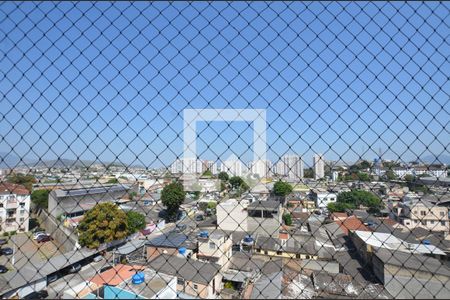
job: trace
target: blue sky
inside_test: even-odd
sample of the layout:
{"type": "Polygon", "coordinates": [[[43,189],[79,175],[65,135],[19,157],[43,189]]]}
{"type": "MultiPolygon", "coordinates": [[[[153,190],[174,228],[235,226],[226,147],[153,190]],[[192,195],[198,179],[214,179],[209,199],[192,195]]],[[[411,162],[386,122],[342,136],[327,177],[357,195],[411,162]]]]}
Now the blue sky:
{"type": "MultiPolygon", "coordinates": [[[[450,3],[319,2],[307,3],[207,3],[76,3],[4,3],[0,3],[0,100],[1,104],[0,131],[0,150],[31,158],[77,157],[157,167],[171,162],[182,153],[182,116],[184,108],[258,108],[267,110],[269,158],[274,161],[285,153],[298,153],[310,164],[312,153],[321,152],[328,159],[350,161],[360,158],[373,159],[380,147],[385,158],[411,160],[429,153],[448,155],[449,123],[450,3]]],[[[224,159],[234,152],[245,161],[251,159],[252,124],[213,122],[198,124],[197,152],[205,159],[224,159]]]]}

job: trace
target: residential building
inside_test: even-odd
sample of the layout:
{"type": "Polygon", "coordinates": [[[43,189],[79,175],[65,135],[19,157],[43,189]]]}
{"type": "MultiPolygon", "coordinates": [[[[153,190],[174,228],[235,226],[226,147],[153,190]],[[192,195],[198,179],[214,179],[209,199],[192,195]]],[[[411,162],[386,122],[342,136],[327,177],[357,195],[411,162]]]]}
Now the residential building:
{"type": "Polygon", "coordinates": [[[133,186],[118,184],[119,185],[95,186],[87,188],[67,189],[62,189],[54,190],[49,193],[48,206],[48,211],[52,216],[56,218],[63,214],[67,218],[78,217],[83,215],[87,211],[95,206],[96,204],[104,202],[115,202],[123,198],[128,196],[129,193],[134,192],[138,193],[138,185],[133,186]]]}
{"type": "Polygon", "coordinates": [[[256,233],[268,236],[278,236],[279,231],[282,223],[282,210],[281,203],[277,201],[267,200],[269,201],[255,201],[249,204],[247,208],[248,218],[247,220],[248,230],[251,233],[256,233]]]}
{"type": "Polygon", "coordinates": [[[213,232],[210,234],[206,231],[201,232],[198,238],[198,249],[197,258],[202,261],[219,264],[222,268],[226,270],[232,255],[232,245],[233,243],[231,238],[221,232],[213,232]]]}
{"type": "Polygon", "coordinates": [[[212,174],[218,174],[218,170],[217,165],[214,161],[207,160],[203,160],[205,161],[202,161],[202,173],[206,172],[207,170],[211,171],[212,174]]]}
{"type": "Polygon", "coordinates": [[[222,230],[234,232],[236,231],[241,232],[248,232],[248,218],[247,205],[238,201],[234,199],[230,199],[217,205],[216,209],[217,221],[217,226],[222,230]]]}
{"type": "Polygon", "coordinates": [[[398,203],[395,211],[398,222],[408,228],[411,229],[418,227],[422,227],[432,232],[443,232],[446,236],[450,229],[448,211],[448,207],[435,205],[432,203],[413,193],[408,193],[403,198],[402,202],[398,203]]]}
{"type": "Polygon", "coordinates": [[[324,190],[316,189],[312,189],[310,192],[310,199],[315,202],[316,208],[323,209],[325,209],[329,203],[332,203],[337,201],[337,196],[335,193],[331,193],[324,190]]]}
{"type": "Polygon", "coordinates": [[[303,161],[300,156],[296,155],[286,155],[281,158],[281,160],[277,163],[276,167],[277,166],[276,170],[278,175],[280,175],[289,179],[295,180],[297,181],[302,179],[304,174],[304,168],[303,161]]]}
{"type": "Polygon", "coordinates": [[[24,186],[5,182],[0,184],[0,233],[16,231],[21,231],[26,232],[29,228],[30,206],[30,193],[24,186]]]}
{"type": "Polygon", "coordinates": [[[246,172],[244,164],[233,154],[225,161],[221,164],[221,171],[227,173],[231,176],[241,176],[246,172]]]}
{"type": "Polygon", "coordinates": [[[314,178],[317,180],[325,177],[325,172],[324,167],[325,169],[325,163],[324,158],[322,154],[315,154],[313,158],[313,164],[314,178]]]}
{"type": "Polygon", "coordinates": [[[254,174],[259,176],[259,178],[267,178],[271,176],[271,171],[272,165],[271,167],[271,162],[267,160],[255,160],[257,161],[252,161],[249,165],[249,169],[251,174],[254,174]]]}
{"type": "Polygon", "coordinates": [[[214,263],[206,263],[201,261],[163,254],[150,261],[147,265],[159,274],[165,274],[177,277],[177,292],[191,296],[208,299],[215,298],[221,289],[222,276],[220,272],[221,266],[214,263]]]}
{"type": "Polygon", "coordinates": [[[202,161],[196,158],[183,158],[179,159],[176,159],[172,165],[171,168],[171,172],[173,173],[194,174],[201,173],[203,169],[203,165],[202,161]]]}
{"type": "Polygon", "coordinates": [[[193,252],[197,249],[196,241],[193,240],[183,233],[169,232],[158,236],[146,242],[146,252],[147,260],[149,261],[163,254],[174,256],[178,256],[180,247],[185,249],[183,254],[187,257],[191,256],[193,252]]]}

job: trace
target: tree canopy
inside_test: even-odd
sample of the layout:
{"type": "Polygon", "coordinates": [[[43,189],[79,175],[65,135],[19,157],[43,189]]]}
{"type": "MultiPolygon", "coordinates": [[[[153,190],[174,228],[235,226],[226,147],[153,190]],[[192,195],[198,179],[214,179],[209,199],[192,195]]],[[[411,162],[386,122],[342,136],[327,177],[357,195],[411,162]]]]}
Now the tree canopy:
{"type": "Polygon", "coordinates": [[[22,185],[31,192],[33,184],[36,183],[36,179],[34,176],[30,175],[25,175],[21,173],[13,173],[7,177],[7,181],[11,183],[18,184],[22,185]]]}
{"type": "Polygon", "coordinates": [[[209,169],[205,171],[202,175],[202,177],[208,177],[210,178],[214,175],[212,173],[209,169]]]}
{"type": "Polygon", "coordinates": [[[36,190],[31,193],[31,200],[37,209],[43,209],[47,210],[48,208],[48,198],[50,191],[51,190],[36,190]]]}
{"type": "Polygon", "coordinates": [[[91,248],[97,248],[102,244],[111,242],[115,240],[120,240],[125,238],[129,234],[129,230],[127,221],[128,219],[126,213],[118,208],[115,204],[108,202],[100,203],[90,210],[86,212],[78,227],[79,239],[80,246],[91,248]]]}
{"type": "Polygon", "coordinates": [[[293,190],[293,188],[289,183],[279,180],[274,184],[273,191],[276,196],[286,196],[290,194],[293,190]]]}
{"type": "Polygon", "coordinates": [[[383,206],[380,198],[373,194],[367,191],[357,189],[349,192],[343,192],[338,195],[337,199],[337,203],[341,203],[332,208],[344,208],[342,207],[353,209],[357,208],[361,205],[365,206],[374,211],[378,211],[383,206]],[[344,206],[341,204],[347,204],[344,206]]]}
{"type": "Polygon", "coordinates": [[[131,234],[135,233],[144,228],[145,228],[146,224],[145,217],[144,215],[138,212],[134,211],[128,211],[126,214],[127,218],[128,230],[129,234],[131,234]]]}
{"type": "Polygon", "coordinates": [[[229,175],[225,172],[221,172],[218,174],[218,178],[222,181],[228,181],[229,179],[229,175]]]}
{"type": "Polygon", "coordinates": [[[185,192],[181,183],[177,182],[173,182],[168,185],[164,187],[161,193],[161,200],[163,205],[167,207],[167,212],[170,217],[174,217],[178,211],[180,205],[184,202],[185,198],[185,192]]]}

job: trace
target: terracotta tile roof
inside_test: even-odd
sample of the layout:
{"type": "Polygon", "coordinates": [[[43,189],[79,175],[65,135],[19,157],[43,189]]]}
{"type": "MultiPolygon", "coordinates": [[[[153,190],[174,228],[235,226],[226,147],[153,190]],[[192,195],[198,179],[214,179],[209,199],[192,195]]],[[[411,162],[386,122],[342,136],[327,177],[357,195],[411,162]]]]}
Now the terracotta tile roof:
{"type": "Polygon", "coordinates": [[[93,277],[90,281],[98,286],[109,285],[116,286],[124,281],[129,279],[138,272],[142,271],[146,268],[142,266],[132,266],[128,265],[118,264],[112,268],[97,275],[93,277]]]}
{"type": "Polygon", "coordinates": [[[22,185],[5,182],[1,182],[0,185],[0,193],[6,193],[22,195],[28,195],[30,194],[28,190],[23,186],[22,185]]]}
{"type": "Polygon", "coordinates": [[[333,214],[332,212],[331,218],[334,220],[344,219],[348,218],[348,217],[347,213],[343,212],[334,212],[333,214]]]}
{"type": "Polygon", "coordinates": [[[335,221],[340,227],[343,232],[347,235],[348,235],[349,231],[359,230],[362,231],[370,231],[358,218],[354,216],[350,216],[344,220],[335,220],[335,221]]]}

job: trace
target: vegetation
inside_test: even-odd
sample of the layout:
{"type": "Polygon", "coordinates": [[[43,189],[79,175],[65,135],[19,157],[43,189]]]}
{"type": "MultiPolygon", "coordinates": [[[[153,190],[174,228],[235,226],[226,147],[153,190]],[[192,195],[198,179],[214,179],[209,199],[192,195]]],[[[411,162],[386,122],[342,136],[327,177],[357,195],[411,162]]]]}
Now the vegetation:
{"type": "Polygon", "coordinates": [[[314,173],[312,168],[306,168],[308,169],[304,169],[304,178],[314,178],[314,173]]]}
{"type": "Polygon", "coordinates": [[[212,201],[210,201],[209,203],[208,201],[207,208],[211,209],[215,209],[217,207],[217,203],[212,201]]]}
{"type": "Polygon", "coordinates": [[[50,191],[51,190],[36,190],[31,193],[31,200],[37,209],[43,209],[47,210],[48,208],[48,198],[50,191]]]}
{"type": "Polygon", "coordinates": [[[127,219],[128,229],[128,233],[131,234],[135,233],[142,229],[144,229],[146,225],[145,216],[142,214],[138,212],[133,211],[129,211],[126,213],[127,219]]]}
{"type": "Polygon", "coordinates": [[[397,177],[393,171],[391,170],[387,170],[384,176],[386,180],[396,180],[397,178],[397,177]]]}
{"type": "Polygon", "coordinates": [[[328,211],[332,213],[335,212],[344,212],[348,209],[352,209],[356,208],[352,205],[348,203],[336,202],[331,202],[333,203],[329,203],[327,206],[328,211]]]}
{"type": "Polygon", "coordinates": [[[202,177],[209,177],[209,178],[213,177],[213,174],[212,173],[209,169],[205,171],[202,175],[202,177]]]}
{"type": "Polygon", "coordinates": [[[132,201],[137,195],[138,194],[134,191],[131,192],[127,195],[129,195],[129,199],[132,201]]]}
{"type": "Polygon", "coordinates": [[[238,190],[244,191],[249,189],[249,187],[241,177],[237,176],[234,176],[230,178],[229,181],[230,184],[233,189],[238,190]]]}
{"type": "Polygon", "coordinates": [[[218,177],[221,181],[226,182],[229,180],[229,175],[225,172],[220,172],[218,175],[218,177]]]}
{"type": "Polygon", "coordinates": [[[292,215],[289,213],[287,213],[283,215],[283,220],[285,224],[285,225],[290,226],[292,225],[292,215]]]}
{"type": "Polygon", "coordinates": [[[290,194],[293,190],[293,188],[289,183],[279,180],[274,184],[273,191],[276,196],[286,196],[290,194]]]}
{"type": "Polygon", "coordinates": [[[79,238],[79,242],[81,246],[91,248],[97,248],[101,245],[116,240],[124,239],[129,233],[127,214],[118,208],[115,204],[108,202],[98,204],[84,215],[83,219],[79,224],[78,228],[79,238]]]}
{"type": "Polygon", "coordinates": [[[105,183],[110,184],[115,184],[119,183],[119,180],[116,178],[112,178],[110,179],[105,183]]]}
{"type": "Polygon", "coordinates": [[[342,211],[342,209],[355,209],[362,205],[369,208],[369,212],[378,212],[383,206],[380,198],[373,194],[367,191],[361,190],[356,189],[349,192],[343,192],[338,195],[337,200],[336,206],[330,207],[333,209],[338,209],[342,211]]]}
{"type": "Polygon", "coordinates": [[[177,182],[174,182],[164,187],[161,193],[161,200],[163,205],[166,206],[169,218],[175,218],[180,206],[185,200],[185,192],[181,183],[177,182]]]}
{"type": "Polygon", "coordinates": [[[8,176],[7,181],[11,183],[22,185],[31,192],[33,184],[36,183],[36,179],[34,176],[30,175],[26,175],[19,173],[12,173],[12,174],[8,176]]]}

